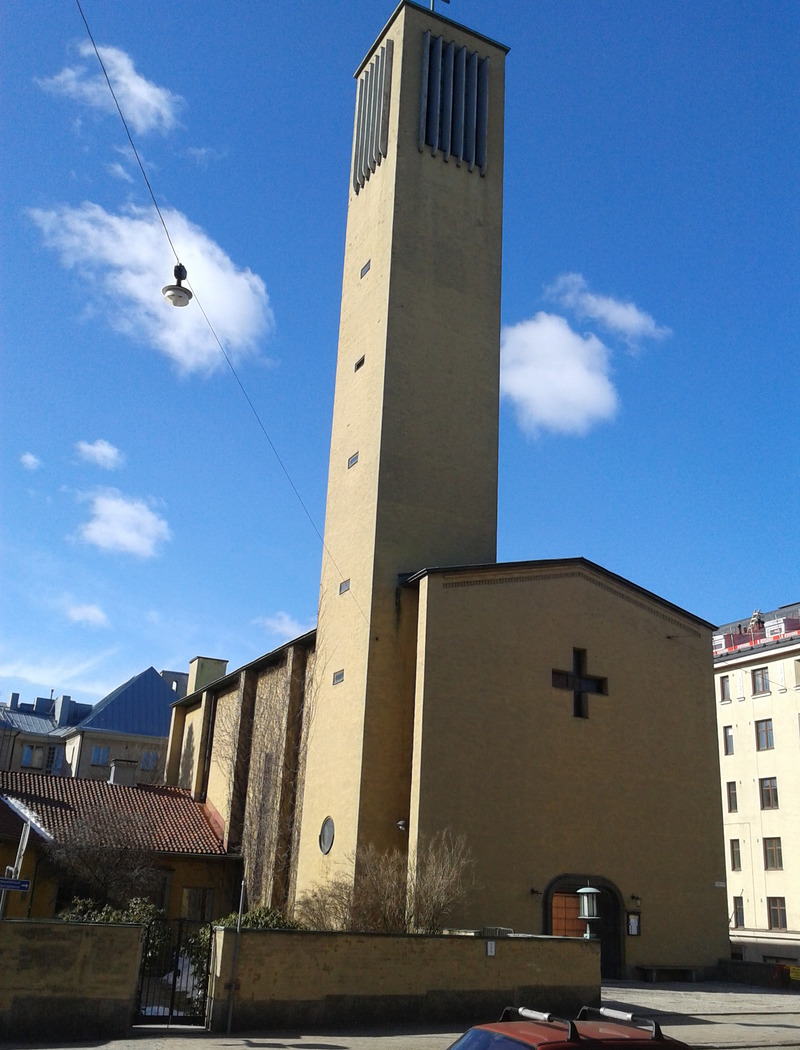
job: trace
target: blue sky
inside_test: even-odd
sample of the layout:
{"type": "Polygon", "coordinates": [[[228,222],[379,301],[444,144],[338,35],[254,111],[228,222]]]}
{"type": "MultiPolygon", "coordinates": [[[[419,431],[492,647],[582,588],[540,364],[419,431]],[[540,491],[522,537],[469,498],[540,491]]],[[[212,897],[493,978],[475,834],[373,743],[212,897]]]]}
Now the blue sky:
{"type": "MultiPolygon", "coordinates": [[[[798,130],[800,7],[795,2],[689,3],[455,0],[441,12],[508,44],[499,521],[500,560],[584,556],[716,624],[798,600],[798,392],[799,273],[798,130]]],[[[169,309],[160,299],[174,260],[73,2],[41,5],[6,0],[2,7],[2,339],[2,619],[0,623],[0,699],[64,693],[92,702],[148,665],[182,671],[197,654],[245,663],[315,622],[321,551],[319,541],[198,311],[169,309]]],[[[323,526],[355,88],[352,74],[393,9],[392,0],[104,4],[82,1],[169,228],[194,287],[313,520],[323,526]]]]}

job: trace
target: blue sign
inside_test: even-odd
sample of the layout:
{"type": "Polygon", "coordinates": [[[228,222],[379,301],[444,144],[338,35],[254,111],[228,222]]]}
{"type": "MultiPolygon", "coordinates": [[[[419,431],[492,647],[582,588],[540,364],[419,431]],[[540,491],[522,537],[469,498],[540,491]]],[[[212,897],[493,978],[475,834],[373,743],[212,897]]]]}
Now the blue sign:
{"type": "Polygon", "coordinates": [[[15,891],[26,892],[30,890],[31,880],[27,879],[20,879],[0,878],[0,890],[5,891],[15,891]]]}

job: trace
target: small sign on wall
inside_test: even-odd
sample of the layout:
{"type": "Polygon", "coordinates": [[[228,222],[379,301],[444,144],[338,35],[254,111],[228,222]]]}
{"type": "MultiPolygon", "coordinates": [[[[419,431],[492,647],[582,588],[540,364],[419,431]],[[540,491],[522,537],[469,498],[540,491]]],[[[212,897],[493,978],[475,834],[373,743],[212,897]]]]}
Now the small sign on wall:
{"type": "Polygon", "coordinates": [[[496,942],[493,940],[487,940],[486,945],[486,951],[487,957],[495,957],[496,953],[496,942]]]}
{"type": "Polygon", "coordinates": [[[628,936],[640,936],[641,930],[641,916],[640,912],[627,912],[627,932],[628,936]]]}

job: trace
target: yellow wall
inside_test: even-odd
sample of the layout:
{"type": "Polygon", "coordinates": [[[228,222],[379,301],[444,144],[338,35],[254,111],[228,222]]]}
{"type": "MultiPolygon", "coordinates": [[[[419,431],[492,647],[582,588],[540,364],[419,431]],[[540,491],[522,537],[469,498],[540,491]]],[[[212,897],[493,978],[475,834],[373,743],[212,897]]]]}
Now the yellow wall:
{"type": "MultiPolygon", "coordinates": [[[[485,938],[368,935],[244,930],[241,935],[233,1016],[233,1030],[303,1025],[303,1029],[333,1024],[365,1025],[375,1021],[455,1020],[464,1023],[497,1018],[504,1007],[512,1004],[565,1012],[574,1011],[582,1005],[599,1005],[600,979],[597,942],[557,938],[499,938],[493,942],[496,954],[489,956],[485,938]]],[[[228,1014],[228,986],[231,979],[236,930],[218,929],[212,985],[212,1030],[225,1030],[228,1014]]]]}
{"type": "Polygon", "coordinates": [[[183,729],[180,765],[177,783],[179,787],[194,791],[199,770],[201,755],[201,748],[203,737],[203,728],[204,705],[199,702],[194,706],[186,708],[183,729]]]}
{"type": "Polygon", "coordinates": [[[134,1011],[142,946],[143,927],[106,925],[100,926],[46,922],[3,921],[0,925],[0,958],[2,962],[2,979],[0,983],[0,1038],[18,1040],[47,1040],[56,1043],[123,1037],[128,1033],[134,1011]]]}
{"type": "Polygon", "coordinates": [[[619,889],[625,909],[634,907],[631,896],[641,897],[641,936],[624,938],[627,965],[712,965],[727,953],[725,893],[718,886],[724,871],[713,709],[708,701],[712,675],[709,633],[700,624],[588,568],[546,565],[542,569],[505,567],[473,574],[432,575],[422,581],[410,842],[447,827],[465,836],[476,860],[476,889],[451,922],[468,926],[500,925],[536,933],[544,929],[540,893],[558,876],[577,873],[609,880],[619,889]],[[573,648],[587,650],[587,673],[608,678],[608,696],[589,696],[589,718],[574,718],[572,693],[552,686],[552,669],[571,669],[573,648]]]}

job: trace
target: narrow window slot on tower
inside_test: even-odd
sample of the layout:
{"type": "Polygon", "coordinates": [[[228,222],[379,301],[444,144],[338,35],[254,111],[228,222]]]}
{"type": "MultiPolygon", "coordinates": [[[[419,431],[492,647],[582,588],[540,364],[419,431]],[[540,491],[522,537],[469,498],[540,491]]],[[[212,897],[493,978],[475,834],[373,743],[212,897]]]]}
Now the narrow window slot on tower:
{"type": "Polygon", "coordinates": [[[355,373],[360,369],[361,369],[365,362],[365,357],[363,354],[355,363],[354,368],[355,373]]]}
{"type": "Polygon", "coordinates": [[[347,465],[349,469],[356,465],[359,457],[359,453],[355,452],[354,454],[349,457],[347,465]]]}
{"type": "Polygon", "coordinates": [[[333,673],[333,685],[337,685],[342,683],[344,679],[344,670],[340,669],[333,673]]]}
{"type": "Polygon", "coordinates": [[[363,279],[370,269],[371,265],[371,258],[362,266],[360,273],[360,277],[363,279]]]}
{"type": "Polygon", "coordinates": [[[349,578],[342,581],[339,586],[339,593],[340,595],[349,591],[350,587],[350,580],[349,578]]]}

